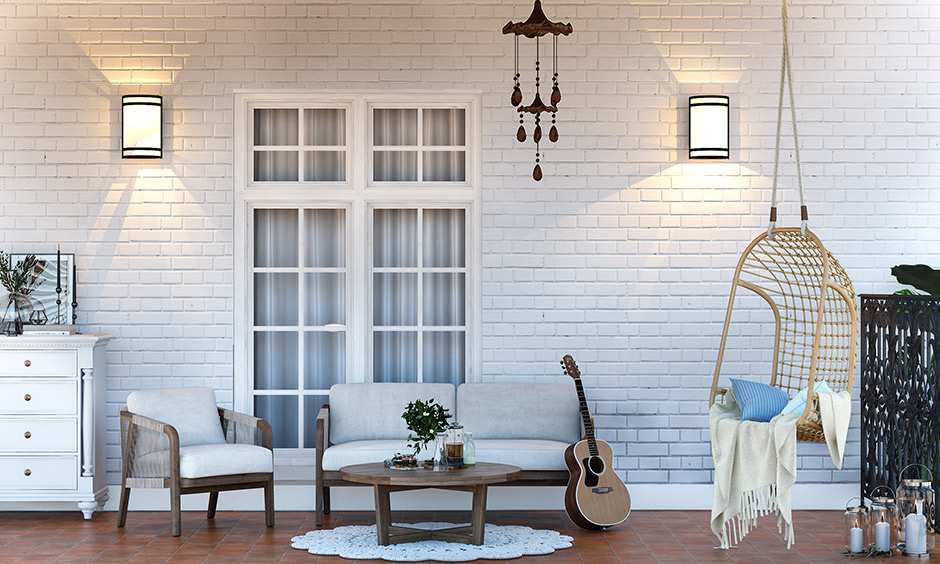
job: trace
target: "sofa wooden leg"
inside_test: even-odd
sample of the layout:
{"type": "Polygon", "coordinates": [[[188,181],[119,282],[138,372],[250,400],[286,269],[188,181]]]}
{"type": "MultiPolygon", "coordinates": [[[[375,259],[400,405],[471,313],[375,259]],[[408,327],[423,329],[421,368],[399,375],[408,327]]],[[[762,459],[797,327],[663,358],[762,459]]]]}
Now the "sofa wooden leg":
{"type": "Polygon", "coordinates": [[[122,487],[119,509],[119,513],[117,525],[119,527],[124,527],[126,523],[127,512],[129,503],[130,488],[126,487],[122,487]]]}
{"type": "Polygon", "coordinates": [[[207,513],[207,519],[213,519],[216,513],[219,494],[219,491],[213,491],[209,493],[209,497],[207,513]]]}
{"type": "Polygon", "coordinates": [[[170,490],[170,500],[172,519],[172,536],[177,537],[181,536],[181,516],[180,493],[179,485],[171,485],[170,490]]]}
{"type": "Polygon", "coordinates": [[[267,481],[264,487],[264,495],[265,515],[266,527],[273,527],[275,524],[274,501],[274,482],[273,477],[267,481]]]}

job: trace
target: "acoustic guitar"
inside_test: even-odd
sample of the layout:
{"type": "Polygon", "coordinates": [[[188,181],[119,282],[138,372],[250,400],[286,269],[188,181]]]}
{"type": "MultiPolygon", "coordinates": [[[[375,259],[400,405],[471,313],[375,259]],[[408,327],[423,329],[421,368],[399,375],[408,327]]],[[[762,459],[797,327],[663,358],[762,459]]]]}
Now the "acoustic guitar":
{"type": "Polygon", "coordinates": [[[567,448],[564,456],[570,475],[565,495],[565,505],[568,516],[577,525],[586,529],[603,529],[623,522],[629,515],[631,508],[630,495],[625,485],[612,468],[613,455],[611,445],[595,438],[593,422],[585,397],[580,377],[580,371],[571,355],[565,355],[561,362],[565,373],[574,380],[580,404],[580,411],[585,431],[585,438],[567,448]]]}

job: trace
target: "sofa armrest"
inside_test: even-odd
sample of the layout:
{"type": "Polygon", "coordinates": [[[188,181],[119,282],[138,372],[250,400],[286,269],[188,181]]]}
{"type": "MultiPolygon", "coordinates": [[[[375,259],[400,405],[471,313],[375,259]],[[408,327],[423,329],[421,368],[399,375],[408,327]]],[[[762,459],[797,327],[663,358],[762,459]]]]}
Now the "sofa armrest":
{"type": "Polygon", "coordinates": [[[241,443],[261,446],[273,451],[273,432],[271,426],[262,419],[238,412],[223,408],[217,408],[221,421],[223,432],[227,443],[241,443]],[[258,444],[258,436],[259,430],[261,435],[261,445],[258,444]]]}

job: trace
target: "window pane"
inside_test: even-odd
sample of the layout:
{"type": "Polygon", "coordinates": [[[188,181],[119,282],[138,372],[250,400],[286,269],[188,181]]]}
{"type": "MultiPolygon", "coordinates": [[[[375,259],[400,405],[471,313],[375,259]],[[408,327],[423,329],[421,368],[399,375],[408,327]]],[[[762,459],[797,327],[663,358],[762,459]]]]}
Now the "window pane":
{"type": "Polygon", "coordinates": [[[423,325],[438,326],[460,326],[465,325],[465,273],[424,273],[424,280],[423,325]]]}
{"type": "Polygon", "coordinates": [[[310,326],[321,326],[329,324],[345,324],[346,295],[345,290],[345,273],[306,273],[305,278],[305,309],[304,324],[310,326]]]}
{"type": "Polygon", "coordinates": [[[296,326],[298,322],[298,275],[293,273],[254,273],[254,325],[259,326],[296,326]]]}
{"type": "Polygon", "coordinates": [[[304,173],[304,181],[310,181],[324,182],[333,181],[345,181],[346,174],[345,151],[308,151],[304,153],[305,164],[304,173]]]}
{"type": "Polygon", "coordinates": [[[304,109],[305,125],[305,145],[336,146],[346,145],[346,134],[345,109],[339,108],[335,109],[304,109]]]}
{"type": "Polygon", "coordinates": [[[254,109],[254,145],[298,145],[298,109],[254,109]]]}
{"type": "Polygon", "coordinates": [[[298,398],[294,396],[260,396],[255,396],[254,405],[254,415],[268,422],[272,427],[275,448],[298,448],[298,398]]]}
{"type": "Polygon", "coordinates": [[[426,209],[423,213],[423,266],[428,267],[466,267],[466,211],[462,209],[426,209]]]}
{"type": "Polygon", "coordinates": [[[298,155],[297,151],[254,151],[254,181],[298,181],[298,155]]]}
{"type": "Polygon", "coordinates": [[[417,325],[417,273],[375,273],[373,290],[374,318],[373,322],[375,326],[412,326],[417,325]]]}
{"type": "Polygon", "coordinates": [[[408,210],[392,209],[375,209],[374,214],[373,245],[373,263],[375,267],[417,267],[417,211],[412,209],[408,210]]]}
{"type": "Polygon", "coordinates": [[[416,146],[418,142],[417,137],[417,109],[373,109],[373,131],[374,135],[373,146],[416,146]]]}
{"type": "Polygon", "coordinates": [[[417,332],[387,332],[374,332],[374,366],[373,378],[375,382],[417,382],[417,332]]]}
{"type": "Polygon", "coordinates": [[[423,353],[422,382],[451,383],[457,385],[464,382],[465,376],[465,334],[462,330],[452,332],[427,332],[423,334],[423,353]]]}
{"type": "Polygon", "coordinates": [[[424,109],[423,114],[423,145],[440,146],[466,146],[466,109],[424,109]]]}
{"type": "Polygon", "coordinates": [[[308,209],[304,211],[305,217],[305,252],[304,265],[308,267],[346,267],[346,241],[345,210],[341,209],[308,209]]]}
{"type": "Polygon", "coordinates": [[[296,267],[298,251],[298,215],[297,210],[283,209],[255,209],[254,214],[254,266],[259,267],[296,267]]]}
{"type": "Polygon", "coordinates": [[[373,154],[374,167],[373,165],[373,177],[374,181],[417,181],[417,153],[413,151],[375,151],[373,154]]]}
{"type": "Polygon", "coordinates": [[[255,389],[260,390],[287,389],[298,389],[298,334],[294,332],[274,332],[266,331],[254,333],[254,371],[255,389]]]}
{"type": "MultiPolygon", "coordinates": [[[[305,365],[304,372],[304,388],[310,390],[327,390],[334,384],[345,382],[345,362],[346,356],[344,332],[306,332],[304,336],[305,365]]],[[[307,421],[312,424],[313,420],[307,421]]]]}
{"type": "Polygon", "coordinates": [[[426,151],[424,154],[423,167],[423,181],[458,182],[466,180],[466,156],[464,151],[426,151]]]}
{"type": "MultiPolygon", "coordinates": [[[[323,405],[329,402],[329,395],[304,396],[304,415],[305,427],[311,429],[315,429],[315,422],[318,414],[323,405]]],[[[304,444],[304,448],[316,448],[316,433],[307,431],[309,432],[305,432],[304,444]]]]}

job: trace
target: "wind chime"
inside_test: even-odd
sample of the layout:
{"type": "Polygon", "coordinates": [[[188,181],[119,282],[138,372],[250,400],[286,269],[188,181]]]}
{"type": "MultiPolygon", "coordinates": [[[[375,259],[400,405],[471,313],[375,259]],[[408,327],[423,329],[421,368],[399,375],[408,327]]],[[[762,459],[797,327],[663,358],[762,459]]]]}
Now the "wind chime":
{"type": "Polygon", "coordinates": [[[542,10],[540,0],[535,0],[532,13],[525,22],[509,22],[502,28],[502,34],[515,34],[515,66],[514,85],[510,102],[519,111],[520,125],[516,135],[519,142],[524,142],[527,137],[524,120],[526,113],[534,114],[535,127],[532,136],[536,144],[535,165],[533,172],[533,180],[540,181],[543,175],[540,164],[539,144],[542,138],[542,131],[540,123],[542,113],[551,112],[552,124],[548,137],[553,144],[559,138],[556,123],[557,106],[561,99],[561,93],[558,84],[557,59],[557,35],[569,35],[573,30],[569,22],[564,24],[549,21],[542,10]],[[519,60],[519,35],[536,39],[535,84],[535,97],[529,106],[520,106],[523,96],[520,85],[519,60]],[[550,98],[550,105],[545,105],[540,96],[540,38],[548,34],[552,34],[552,60],[553,68],[552,83],[553,87],[550,98]]]}

